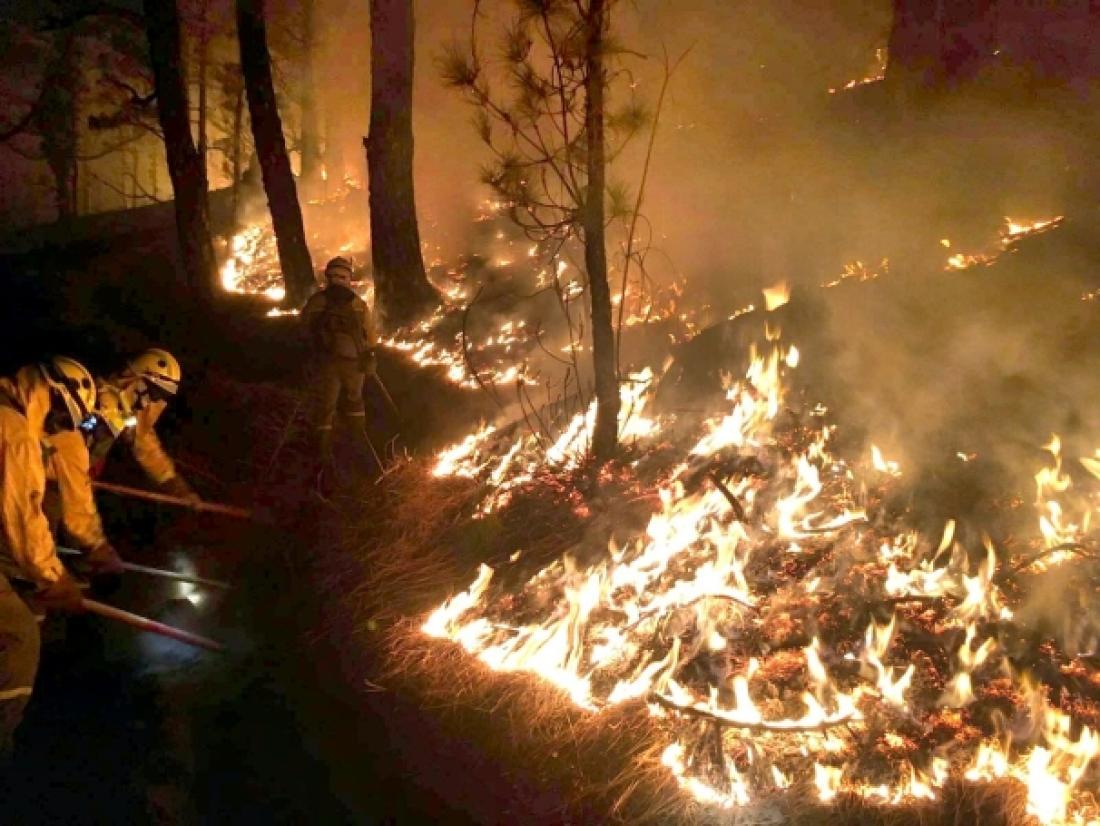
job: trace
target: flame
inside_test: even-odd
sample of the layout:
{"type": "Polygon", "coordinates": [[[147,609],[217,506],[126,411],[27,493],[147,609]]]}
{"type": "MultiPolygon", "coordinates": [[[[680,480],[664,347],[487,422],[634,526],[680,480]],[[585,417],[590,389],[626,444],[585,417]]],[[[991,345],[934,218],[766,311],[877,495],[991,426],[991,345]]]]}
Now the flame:
{"type": "MultiPolygon", "coordinates": [[[[784,666],[803,686],[780,708],[757,691],[774,658],[761,652],[704,684],[683,669],[694,660],[739,652],[775,599],[775,592],[750,575],[770,554],[797,560],[814,548],[852,545],[876,536],[858,494],[874,479],[901,472],[874,444],[864,467],[850,466],[829,454],[833,427],[821,425],[793,450],[776,429],[786,401],[785,379],[798,362],[797,352],[771,335],[764,351],[753,348],[743,377],[727,383],[725,413],[703,420],[700,433],[684,444],[685,459],[657,487],[656,506],[642,534],[613,539],[605,559],[585,567],[569,555],[536,573],[521,591],[536,594],[546,610],[515,616],[491,589],[492,571],[484,567],[470,588],[440,605],[424,622],[424,633],[454,641],[495,670],[533,672],[560,688],[577,706],[591,711],[642,698],[651,714],[668,719],[674,734],[661,759],[683,789],[700,801],[723,808],[744,807],[768,790],[812,782],[822,803],[850,793],[884,806],[935,798],[960,761],[936,754],[920,768],[913,760],[899,760],[890,780],[865,778],[852,756],[862,738],[894,715],[965,714],[989,680],[1005,676],[1024,686],[989,627],[1014,617],[1008,599],[996,584],[997,552],[989,540],[975,568],[958,540],[954,519],[932,543],[910,530],[875,538],[881,593],[896,602],[936,599],[939,628],[958,628],[961,638],[938,696],[913,697],[922,666],[899,650],[899,616],[869,624],[842,657],[815,636],[784,666]],[[692,745],[691,726],[674,724],[699,718],[716,721],[756,768],[747,773],[731,755],[715,756],[692,745]],[[765,469],[730,478],[712,469],[725,456],[754,457],[765,469]],[[838,678],[832,662],[858,661],[858,680],[838,678]],[[669,622],[682,630],[656,646],[669,622]],[[714,483],[697,483],[705,470],[714,483]]],[[[1013,778],[1028,785],[1029,810],[1044,823],[1081,823],[1088,806],[1076,793],[1100,745],[1093,731],[1033,699],[1037,743],[1012,743],[996,733],[970,745],[961,770],[971,780],[1013,778]]],[[[551,444],[484,426],[437,457],[436,475],[468,477],[485,486],[479,514],[504,505],[510,492],[547,469],[569,472],[583,461],[594,410],[574,416],[551,444]]],[[[650,376],[623,384],[623,403],[637,422],[620,421],[620,431],[643,447],[664,436],[665,421],[645,415],[650,376]]],[[[1054,438],[1047,447],[1053,463],[1036,475],[1036,492],[1052,525],[1068,526],[1050,519],[1049,502],[1073,491],[1061,466],[1061,444],[1054,438]]],[[[813,600],[841,588],[827,566],[791,586],[813,600]]],[[[1100,452],[1081,464],[1100,477],[1100,452]]],[[[906,740],[886,729],[892,748],[904,748],[906,740]]]]}
{"type": "MultiPolygon", "coordinates": [[[[1029,221],[1019,221],[1005,216],[996,250],[973,254],[957,253],[949,257],[946,270],[965,270],[977,266],[987,266],[996,262],[1000,255],[1011,248],[1015,242],[1024,237],[1042,233],[1061,225],[1064,216],[1059,215],[1052,218],[1029,221]]],[[[949,242],[943,246],[950,246],[949,242]]]]}
{"type": "Polygon", "coordinates": [[[829,95],[866,85],[880,82],[885,79],[886,69],[888,62],[888,46],[876,47],[874,54],[874,68],[869,74],[861,78],[850,80],[843,86],[838,88],[832,87],[828,88],[829,95]]]}
{"type": "Polygon", "coordinates": [[[771,312],[788,303],[790,299],[790,286],[787,282],[782,282],[773,286],[763,290],[765,301],[765,305],[767,312],[771,312]]]}

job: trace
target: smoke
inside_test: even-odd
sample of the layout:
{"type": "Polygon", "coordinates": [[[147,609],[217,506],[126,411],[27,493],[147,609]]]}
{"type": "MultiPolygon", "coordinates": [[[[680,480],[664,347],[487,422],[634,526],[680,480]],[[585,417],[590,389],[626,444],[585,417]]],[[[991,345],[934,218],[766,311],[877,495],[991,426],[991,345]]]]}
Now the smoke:
{"type": "MultiPolygon", "coordinates": [[[[1079,297],[1094,288],[1076,219],[1090,184],[1093,129],[1075,92],[1042,89],[1025,98],[1011,69],[924,100],[881,82],[830,95],[829,91],[880,71],[875,55],[889,40],[893,4],[860,0],[734,4],[717,0],[640,0],[616,5],[616,37],[625,50],[614,94],[621,103],[628,87],[652,108],[662,79],[663,55],[688,54],[674,76],[663,112],[643,211],[652,230],[652,275],[660,281],[681,273],[688,281],[686,303],[713,306],[716,319],[758,299],[760,288],[784,280],[796,286],[796,299],[820,302],[830,395],[843,405],[847,423],[912,468],[931,467],[960,453],[1030,474],[1041,443],[1055,430],[1084,452],[1100,434],[1089,362],[1094,304],[1079,297]],[[1029,220],[1068,214],[1067,225],[1003,255],[994,267],[944,273],[951,254],[999,252],[1003,216],[1029,220]],[[876,280],[822,289],[855,260],[882,271],[876,280]]],[[[477,181],[486,154],[470,123],[472,112],[458,94],[444,87],[434,61],[447,44],[468,40],[471,5],[441,0],[417,2],[415,114],[417,200],[427,261],[449,261],[482,245],[474,218],[486,193],[477,181]]],[[[365,5],[323,0],[318,72],[330,159],[343,159],[329,172],[365,186],[364,138],[369,116],[369,24],[365,5]]],[[[643,133],[617,163],[611,176],[633,190],[638,185],[647,134],[643,133]]],[[[486,34],[500,27],[509,2],[484,3],[486,34]]]]}

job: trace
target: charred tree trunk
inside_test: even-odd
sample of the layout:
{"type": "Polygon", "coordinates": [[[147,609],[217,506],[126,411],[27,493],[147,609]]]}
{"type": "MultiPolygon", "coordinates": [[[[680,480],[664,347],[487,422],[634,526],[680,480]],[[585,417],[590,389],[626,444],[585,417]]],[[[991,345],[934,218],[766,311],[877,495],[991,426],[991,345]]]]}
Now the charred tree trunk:
{"type": "Polygon", "coordinates": [[[168,168],[173,187],[178,240],[185,271],[190,285],[202,300],[211,301],[216,289],[218,274],[213,249],[207,195],[208,184],[205,167],[192,138],[187,90],[182,64],[179,16],[175,0],[144,0],[145,25],[154,77],[159,119],[164,138],[168,168]]]}
{"type": "Polygon", "coordinates": [[[316,285],[309,251],[306,242],[302,216],[274,92],[264,16],[264,0],[237,0],[236,7],[240,53],[254,141],[260,164],[264,188],[267,195],[288,302],[297,304],[304,301],[316,285]]]}
{"type": "Polygon", "coordinates": [[[319,182],[321,169],[321,154],[319,132],[319,117],[317,108],[314,72],[314,53],[316,46],[316,29],[314,15],[314,0],[302,0],[302,37],[303,43],[301,101],[301,179],[304,187],[313,187],[319,182]]]}
{"type": "Polygon", "coordinates": [[[588,17],[589,28],[586,46],[586,79],[585,127],[587,140],[587,185],[583,218],[585,261],[590,293],[593,346],[593,359],[597,408],[592,447],[595,459],[605,461],[615,456],[617,448],[617,434],[620,399],[616,371],[610,287],[608,282],[605,240],[605,213],[604,206],[606,165],[604,123],[604,95],[606,84],[603,50],[608,18],[607,0],[591,0],[588,17]]]}
{"type": "Polygon", "coordinates": [[[372,255],[376,293],[384,323],[391,329],[414,320],[439,298],[427,279],[422,259],[414,198],[412,107],[414,60],[414,24],[412,0],[371,0],[371,109],[367,152],[372,255]]]}

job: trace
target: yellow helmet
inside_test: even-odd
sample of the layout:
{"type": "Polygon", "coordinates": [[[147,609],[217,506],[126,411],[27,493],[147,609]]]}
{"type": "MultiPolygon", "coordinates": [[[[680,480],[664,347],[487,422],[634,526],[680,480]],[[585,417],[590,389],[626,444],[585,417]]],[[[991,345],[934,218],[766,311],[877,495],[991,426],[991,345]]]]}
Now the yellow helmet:
{"type": "Polygon", "coordinates": [[[128,366],[129,371],[138,377],[173,395],[177,392],[182,376],[180,364],[174,356],[165,350],[157,348],[153,348],[146,351],[132,360],[128,366]]]}
{"type": "Polygon", "coordinates": [[[100,384],[97,389],[96,414],[106,425],[112,436],[117,438],[121,432],[127,428],[136,424],[133,414],[122,393],[117,387],[109,384],[100,384]]]}
{"type": "Polygon", "coordinates": [[[53,398],[61,403],[71,418],[73,428],[78,428],[90,418],[96,407],[96,387],[92,376],[84,366],[72,358],[61,356],[57,356],[38,365],[40,372],[52,391],[53,398]]]}

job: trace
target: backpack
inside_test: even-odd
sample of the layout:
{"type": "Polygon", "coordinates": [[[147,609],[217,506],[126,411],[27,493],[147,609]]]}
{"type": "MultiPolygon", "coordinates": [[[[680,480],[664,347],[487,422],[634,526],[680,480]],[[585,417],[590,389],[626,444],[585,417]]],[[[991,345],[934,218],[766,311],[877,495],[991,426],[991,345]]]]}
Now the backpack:
{"type": "Polygon", "coordinates": [[[323,307],[313,323],[313,333],[318,348],[327,355],[344,358],[359,358],[365,349],[365,338],[363,330],[363,309],[354,292],[339,286],[333,286],[326,289],[323,296],[323,307]]]}

